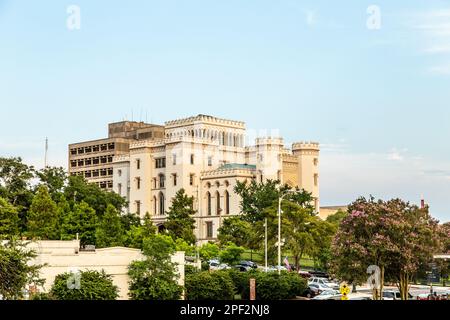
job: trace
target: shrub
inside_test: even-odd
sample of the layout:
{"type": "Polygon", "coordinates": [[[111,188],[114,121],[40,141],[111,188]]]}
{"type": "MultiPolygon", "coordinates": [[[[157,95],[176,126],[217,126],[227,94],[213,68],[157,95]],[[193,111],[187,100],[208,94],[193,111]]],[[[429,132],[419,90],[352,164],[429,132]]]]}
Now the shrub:
{"type": "MultiPolygon", "coordinates": [[[[267,273],[263,272],[255,272],[248,277],[256,279],[256,300],[278,300],[293,299],[297,296],[299,296],[304,292],[307,287],[306,280],[300,277],[298,274],[294,273],[283,272],[279,275],[278,273],[274,272],[267,273]]],[[[242,297],[245,299],[249,299],[249,285],[243,286],[243,292],[242,297]]]]}
{"type": "Polygon", "coordinates": [[[55,281],[50,292],[50,296],[58,300],[115,300],[118,296],[118,287],[113,284],[111,276],[106,274],[104,271],[100,272],[96,271],[81,271],[80,273],[79,288],[77,288],[77,282],[76,277],[78,276],[71,273],[66,273],[56,276],[55,281]],[[74,286],[67,285],[73,283],[74,286]],[[71,277],[73,277],[73,281],[71,281],[71,277]]]}
{"type": "Polygon", "coordinates": [[[204,271],[186,275],[185,283],[186,293],[186,300],[232,300],[234,296],[234,287],[233,282],[228,272],[224,271],[220,271],[210,272],[204,271]]]}
{"type": "Polygon", "coordinates": [[[200,272],[195,266],[186,264],[185,267],[185,275],[193,274],[196,273],[200,272]]]}

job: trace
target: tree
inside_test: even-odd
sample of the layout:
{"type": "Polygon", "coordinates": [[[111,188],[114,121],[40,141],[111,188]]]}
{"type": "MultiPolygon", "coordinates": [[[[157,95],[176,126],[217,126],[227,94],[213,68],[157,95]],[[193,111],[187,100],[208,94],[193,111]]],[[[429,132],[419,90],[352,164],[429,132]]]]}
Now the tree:
{"type": "Polygon", "coordinates": [[[100,219],[106,211],[108,205],[113,205],[121,213],[126,202],[125,199],[115,193],[102,190],[95,184],[91,184],[86,182],[83,177],[77,176],[69,176],[67,185],[64,190],[64,195],[73,207],[77,203],[84,202],[88,204],[96,213],[100,219]]]}
{"type": "Polygon", "coordinates": [[[218,231],[218,237],[219,241],[223,244],[230,242],[232,242],[239,246],[248,247],[253,247],[249,244],[250,240],[255,239],[254,230],[251,223],[245,220],[240,216],[234,216],[228,218],[224,220],[221,226],[218,231]]]}
{"type": "Polygon", "coordinates": [[[32,201],[33,195],[30,189],[31,182],[34,177],[35,172],[34,168],[23,163],[21,158],[0,158],[0,196],[7,200],[12,205],[17,208],[19,217],[21,221],[20,224],[20,231],[23,232],[26,228],[26,214],[32,201]]]}
{"type": "Polygon", "coordinates": [[[167,213],[168,216],[165,225],[166,229],[171,237],[175,240],[178,238],[183,238],[188,244],[194,244],[196,241],[195,235],[194,235],[195,223],[193,216],[196,212],[193,208],[193,198],[186,195],[184,189],[180,189],[172,200],[172,205],[167,213]]]}
{"type": "Polygon", "coordinates": [[[430,261],[440,245],[438,237],[437,222],[431,218],[428,212],[428,208],[422,209],[398,199],[391,200],[386,202],[381,200],[376,201],[372,196],[370,199],[360,198],[349,206],[349,215],[343,220],[333,241],[332,249],[333,263],[332,268],[334,273],[342,279],[355,283],[361,283],[368,278],[367,268],[372,265],[380,267],[380,275],[381,289],[374,291],[374,297],[380,299],[383,288],[384,279],[395,281],[399,287],[402,299],[407,300],[410,280],[421,265],[430,261]]]}
{"type": "Polygon", "coordinates": [[[236,245],[233,243],[228,243],[226,247],[220,252],[219,256],[222,263],[227,263],[225,264],[233,265],[238,264],[241,260],[242,255],[245,251],[245,249],[236,245]]]}
{"type": "Polygon", "coordinates": [[[48,167],[37,172],[36,173],[37,177],[40,179],[41,183],[47,187],[50,195],[55,202],[59,200],[62,193],[67,182],[67,175],[65,169],[61,167],[48,167]]]}
{"type": "Polygon", "coordinates": [[[220,250],[218,246],[219,245],[209,242],[202,245],[199,251],[200,257],[202,260],[203,261],[208,261],[212,259],[218,258],[220,250]]]}
{"type": "Polygon", "coordinates": [[[112,277],[111,275],[107,275],[103,269],[101,272],[85,270],[78,273],[65,273],[56,276],[55,280],[50,292],[50,296],[58,300],[116,300],[118,297],[118,287],[113,284],[112,277]]]}
{"type": "Polygon", "coordinates": [[[74,240],[78,233],[81,245],[96,245],[96,235],[97,219],[96,214],[94,209],[90,207],[87,203],[83,201],[79,204],[75,204],[72,211],[68,213],[61,228],[62,238],[64,240],[74,240]]]}
{"type": "Polygon", "coordinates": [[[151,238],[145,240],[144,245],[143,252],[145,256],[145,260],[141,261],[135,261],[130,265],[128,274],[130,278],[129,296],[134,300],[179,300],[182,294],[183,289],[177,282],[178,277],[175,264],[171,262],[171,256],[175,251],[175,243],[171,237],[163,235],[152,235],[151,238]]]}
{"type": "Polygon", "coordinates": [[[0,239],[10,238],[19,235],[19,225],[20,221],[17,209],[6,201],[6,200],[0,197],[0,239]]]}
{"type": "Polygon", "coordinates": [[[133,248],[142,249],[144,240],[149,238],[156,233],[156,227],[153,222],[148,212],[147,212],[144,218],[142,226],[139,220],[138,225],[131,224],[130,228],[126,231],[125,240],[125,245],[133,248]]]}
{"type": "Polygon", "coordinates": [[[340,224],[348,214],[348,213],[339,209],[335,214],[331,215],[326,218],[326,221],[336,226],[336,230],[338,228],[340,224]]]}
{"type": "Polygon", "coordinates": [[[124,233],[120,215],[113,205],[108,205],[105,213],[103,217],[98,225],[96,232],[96,241],[97,247],[103,248],[107,247],[111,247],[122,246],[124,241],[124,233]]]}
{"type": "Polygon", "coordinates": [[[41,185],[38,189],[36,194],[33,199],[28,215],[28,230],[27,234],[31,237],[46,240],[58,240],[60,236],[59,229],[59,222],[58,209],[56,204],[49,195],[47,187],[41,185]]]}
{"type": "Polygon", "coordinates": [[[26,244],[17,242],[15,238],[3,244],[0,241],[0,296],[7,300],[14,300],[23,298],[24,291],[27,285],[42,286],[45,281],[39,278],[39,269],[43,266],[34,264],[31,262],[36,256],[35,252],[26,248],[26,244]]]}

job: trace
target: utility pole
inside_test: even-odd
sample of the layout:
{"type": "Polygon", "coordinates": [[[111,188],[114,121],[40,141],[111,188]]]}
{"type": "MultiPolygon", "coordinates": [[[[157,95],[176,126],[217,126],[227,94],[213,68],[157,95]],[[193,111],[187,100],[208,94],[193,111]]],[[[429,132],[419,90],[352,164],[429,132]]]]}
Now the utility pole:
{"type": "Polygon", "coordinates": [[[265,272],[269,271],[268,270],[268,225],[267,218],[265,218],[265,272]]]}

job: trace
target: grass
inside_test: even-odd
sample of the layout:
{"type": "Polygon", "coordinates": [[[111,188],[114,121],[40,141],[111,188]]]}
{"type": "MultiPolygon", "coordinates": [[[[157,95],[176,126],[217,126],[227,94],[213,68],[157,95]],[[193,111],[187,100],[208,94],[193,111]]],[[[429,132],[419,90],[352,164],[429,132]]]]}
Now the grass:
{"type": "MultiPolygon", "coordinates": [[[[245,251],[241,258],[244,260],[250,260],[260,265],[264,265],[265,263],[265,259],[264,254],[254,251],[253,252],[249,251],[245,251]]],[[[300,265],[302,269],[307,268],[314,268],[314,260],[308,257],[301,258],[300,265]]],[[[291,264],[294,262],[294,259],[288,255],[288,259],[291,264]]],[[[269,261],[269,265],[271,264],[269,261]]],[[[283,258],[284,260],[284,255],[283,258]]]]}

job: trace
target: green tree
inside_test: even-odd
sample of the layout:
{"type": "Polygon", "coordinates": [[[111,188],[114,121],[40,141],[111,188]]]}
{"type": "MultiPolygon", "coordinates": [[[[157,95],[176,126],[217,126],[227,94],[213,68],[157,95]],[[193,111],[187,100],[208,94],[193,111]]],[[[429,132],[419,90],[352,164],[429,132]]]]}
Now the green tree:
{"type": "Polygon", "coordinates": [[[56,204],[49,195],[47,187],[41,185],[38,189],[36,194],[33,199],[28,215],[28,230],[27,234],[31,237],[47,240],[56,240],[60,238],[59,227],[59,222],[58,209],[56,204]]]}
{"type": "Polygon", "coordinates": [[[26,248],[26,244],[17,242],[17,241],[13,239],[5,243],[0,242],[0,295],[7,300],[14,300],[23,298],[24,289],[25,289],[27,285],[42,286],[44,282],[39,276],[39,271],[42,266],[32,263],[32,261],[36,256],[35,252],[26,248]]]}
{"type": "Polygon", "coordinates": [[[67,174],[64,168],[60,167],[48,167],[35,173],[39,179],[41,183],[47,187],[50,195],[55,202],[59,200],[62,193],[67,182],[67,174]]]}
{"type": "Polygon", "coordinates": [[[224,220],[221,226],[218,231],[218,238],[221,244],[225,244],[229,242],[232,242],[239,246],[246,247],[255,247],[248,243],[257,237],[254,233],[254,230],[251,223],[243,219],[242,216],[234,216],[228,218],[224,220]]]}
{"type": "Polygon", "coordinates": [[[200,248],[199,252],[201,260],[204,261],[208,261],[212,259],[219,258],[219,256],[220,250],[218,245],[210,242],[203,244],[200,248]]]}
{"type": "Polygon", "coordinates": [[[226,263],[230,265],[234,265],[240,262],[242,257],[242,255],[245,251],[245,249],[234,244],[235,243],[230,243],[219,253],[220,260],[222,263],[226,263]]]}
{"type": "Polygon", "coordinates": [[[107,247],[111,247],[122,246],[124,241],[124,233],[122,224],[119,212],[117,210],[113,205],[109,205],[106,210],[106,211],[97,227],[96,234],[96,241],[97,247],[103,248],[107,247]]]}
{"type": "Polygon", "coordinates": [[[30,186],[35,172],[34,168],[23,163],[21,158],[0,158],[0,196],[7,200],[12,205],[17,208],[20,221],[20,231],[23,232],[26,230],[26,214],[28,211],[33,198],[33,194],[30,186]]]}
{"type": "Polygon", "coordinates": [[[331,215],[326,218],[326,221],[336,226],[336,230],[338,228],[340,224],[348,214],[348,213],[339,209],[336,213],[331,215]]]}
{"type": "Polygon", "coordinates": [[[19,225],[20,221],[17,209],[6,201],[6,200],[0,197],[0,239],[10,238],[19,235],[19,225]]]}
{"type": "Polygon", "coordinates": [[[113,205],[121,213],[126,203],[125,199],[115,193],[102,190],[95,184],[87,183],[81,176],[69,176],[67,185],[64,189],[64,194],[66,198],[72,206],[83,201],[93,208],[99,218],[101,218],[106,211],[108,205],[113,205]]]}
{"type": "Polygon", "coordinates": [[[194,233],[195,225],[195,221],[193,216],[196,212],[193,208],[193,198],[186,195],[184,189],[180,189],[172,200],[172,205],[167,213],[167,220],[165,224],[166,229],[168,233],[174,240],[178,238],[183,238],[188,244],[194,244],[196,240],[194,233]]]}
{"type": "Polygon", "coordinates": [[[142,249],[144,240],[149,238],[156,233],[156,226],[154,226],[153,222],[148,212],[147,212],[143,220],[143,225],[139,221],[138,225],[132,224],[129,230],[126,231],[125,240],[125,245],[133,248],[142,249]]]}
{"type": "Polygon", "coordinates": [[[145,256],[145,260],[141,261],[135,261],[130,265],[128,274],[130,278],[129,296],[134,300],[180,300],[183,289],[178,283],[178,275],[176,271],[176,265],[171,262],[171,256],[175,251],[175,243],[171,237],[162,235],[154,235],[144,241],[144,245],[143,252],[145,256]]]}
{"type": "Polygon", "coordinates": [[[78,273],[65,273],[56,276],[55,280],[50,292],[50,296],[57,300],[116,300],[118,297],[118,287],[113,284],[112,276],[108,275],[102,270],[102,272],[94,271],[81,271],[78,273]]]}
{"type": "Polygon", "coordinates": [[[78,233],[81,245],[96,245],[96,239],[95,235],[97,226],[97,219],[96,214],[94,209],[89,206],[86,202],[82,202],[79,204],[75,204],[72,211],[68,213],[65,219],[61,229],[62,235],[62,239],[67,240],[71,240],[75,239],[78,233]]]}

